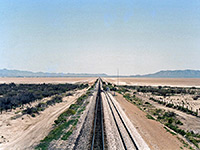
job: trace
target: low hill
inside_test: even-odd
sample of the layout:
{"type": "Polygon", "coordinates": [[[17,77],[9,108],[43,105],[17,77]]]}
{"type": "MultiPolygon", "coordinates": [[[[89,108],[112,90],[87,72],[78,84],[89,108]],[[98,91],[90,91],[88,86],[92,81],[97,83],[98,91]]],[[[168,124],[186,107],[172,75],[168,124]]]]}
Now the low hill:
{"type": "MultiPolygon", "coordinates": [[[[116,76],[110,76],[106,74],[92,74],[82,73],[78,74],[74,73],[54,73],[42,72],[38,72],[24,71],[16,70],[0,69],[0,77],[118,77],[116,76]]],[[[122,77],[133,77],[150,78],[200,78],[200,70],[191,70],[187,69],[189,70],[165,70],[150,74],[142,75],[137,75],[123,76],[119,76],[122,77]]]]}
{"type": "Polygon", "coordinates": [[[82,73],[78,74],[72,73],[55,73],[39,72],[24,71],[16,70],[0,69],[0,77],[104,77],[108,75],[104,74],[90,74],[82,73]]]}
{"type": "Polygon", "coordinates": [[[187,69],[189,70],[166,70],[157,72],[152,74],[140,75],[132,75],[129,77],[140,77],[155,78],[200,78],[200,70],[191,70],[187,69]]]}

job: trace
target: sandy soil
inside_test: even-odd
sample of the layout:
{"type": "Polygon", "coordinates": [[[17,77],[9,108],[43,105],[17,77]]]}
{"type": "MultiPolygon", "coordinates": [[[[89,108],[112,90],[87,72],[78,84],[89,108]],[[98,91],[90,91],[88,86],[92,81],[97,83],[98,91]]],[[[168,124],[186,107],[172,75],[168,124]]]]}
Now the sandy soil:
{"type": "Polygon", "coordinates": [[[163,125],[158,122],[157,122],[154,120],[147,119],[146,114],[146,113],[142,111],[134,105],[124,99],[122,95],[118,94],[117,93],[116,99],[119,103],[124,111],[138,131],[142,137],[146,142],[150,148],[150,149],[155,150],[176,150],[180,149],[181,145],[184,148],[182,143],[174,136],[168,132],[163,128],[163,125]]]}
{"type": "Polygon", "coordinates": [[[79,78],[80,77],[74,78],[55,78],[57,77],[53,78],[6,78],[8,77],[4,78],[1,77],[0,80],[0,84],[5,83],[9,83],[13,82],[17,84],[21,83],[26,84],[26,83],[31,84],[48,83],[52,83],[56,84],[61,83],[80,83],[85,82],[92,83],[98,78],[87,77],[89,78],[85,77],[79,78]]]}
{"type": "Polygon", "coordinates": [[[200,125],[199,127],[200,122],[200,118],[183,112],[176,109],[170,108],[162,105],[156,102],[149,100],[149,97],[144,94],[137,94],[137,97],[145,101],[147,101],[157,108],[159,109],[163,109],[167,111],[175,112],[178,116],[178,117],[181,121],[182,123],[183,121],[183,125],[180,126],[180,128],[186,130],[186,131],[189,130],[189,131],[191,130],[195,132],[196,133],[200,133],[200,125]]]}
{"type": "MultiPolygon", "coordinates": [[[[200,79],[194,78],[119,78],[119,85],[143,85],[160,86],[173,86],[190,87],[200,87],[200,79]]],[[[117,79],[118,78],[103,78],[103,80],[116,84],[118,84],[117,79]]]]}
{"type": "Polygon", "coordinates": [[[52,128],[53,126],[54,120],[63,112],[73,103],[75,102],[77,98],[83,94],[86,90],[85,88],[84,90],[82,90],[76,91],[74,95],[72,96],[65,97],[63,98],[63,102],[47,108],[39,115],[38,114],[35,118],[28,116],[30,115],[25,115],[22,117],[12,120],[11,117],[15,116],[14,112],[5,112],[1,115],[0,122],[0,135],[4,137],[4,143],[0,143],[0,149],[5,150],[11,150],[32,149],[31,147],[36,144],[46,136],[52,128]]]}
{"type": "MultiPolygon", "coordinates": [[[[188,108],[188,109],[193,111],[196,112],[198,108],[200,111],[200,100],[193,100],[193,97],[197,95],[198,94],[193,95],[187,94],[177,95],[164,98],[163,96],[157,96],[150,94],[147,96],[145,96],[149,98],[152,97],[158,100],[161,99],[166,102],[169,103],[173,103],[175,105],[179,106],[183,106],[186,108],[188,108]],[[184,101],[184,105],[183,104],[184,101]]],[[[199,115],[200,117],[200,114],[199,115]]]]}

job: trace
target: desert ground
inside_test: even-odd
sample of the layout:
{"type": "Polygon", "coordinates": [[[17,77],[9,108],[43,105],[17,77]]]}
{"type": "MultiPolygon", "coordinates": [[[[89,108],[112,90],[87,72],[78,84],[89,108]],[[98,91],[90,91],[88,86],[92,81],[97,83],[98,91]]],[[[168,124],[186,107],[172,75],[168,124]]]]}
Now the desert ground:
{"type": "MultiPolygon", "coordinates": [[[[191,87],[200,87],[200,79],[192,78],[183,79],[177,78],[119,78],[119,85],[141,85],[159,86],[172,86],[191,87]]],[[[67,83],[73,83],[88,82],[90,83],[92,82],[97,78],[93,77],[84,77],[70,78],[72,77],[66,78],[43,78],[7,78],[9,77],[2,78],[1,76],[0,81],[0,83],[11,83],[13,82],[17,84],[24,83],[31,84],[31,83],[35,84],[44,83],[67,83]]],[[[118,83],[118,79],[116,78],[103,78],[103,80],[116,84],[118,83]]]]}
{"type": "MultiPolygon", "coordinates": [[[[164,78],[119,78],[119,80],[116,78],[104,78],[104,80],[114,84],[123,85],[137,86],[139,87],[146,86],[154,88],[160,88],[157,86],[162,86],[162,87],[166,86],[172,89],[177,89],[177,87],[187,90],[194,89],[195,93],[189,93],[173,94],[169,96],[159,96],[154,94],[150,92],[139,92],[130,88],[126,88],[130,91],[126,93],[128,93],[143,101],[143,103],[148,103],[157,109],[161,109],[167,112],[174,112],[179,120],[184,123],[179,128],[185,131],[191,131],[198,134],[200,133],[199,122],[200,124],[200,98],[195,99],[193,98],[199,95],[200,79],[186,79],[164,78]],[[180,106],[198,114],[196,116],[182,111],[176,108],[180,106]],[[152,97],[155,100],[164,102],[167,104],[171,104],[176,107],[170,107],[151,100],[152,97]]],[[[117,94],[118,96],[116,97],[127,114],[131,119],[133,124],[138,127],[140,133],[152,149],[166,149],[166,146],[169,145],[171,139],[173,139],[174,144],[171,145],[178,147],[167,147],[170,149],[176,149],[180,147],[180,142],[171,135],[167,136],[164,133],[165,131],[161,129],[162,125],[153,121],[142,117],[143,112],[139,109],[136,106],[129,104],[121,99],[125,99],[121,95],[117,94]],[[155,142],[157,137],[159,138],[156,140],[161,142],[155,142]],[[153,129],[150,129],[152,125],[153,129]],[[148,136],[148,134],[154,136],[148,136]],[[153,133],[149,132],[153,131],[153,133]],[[144,122],[142,121],[147,120],[144,122]]],[[[143,108],[147,110],[144,110],[148,112],[148,108],[143,108]]]]}
{"type": "MultiPolygon", "coordinates": [[[[19,108],[7,112],[3,111],[0,115],[0,149],[3,150],[29,149],[34,149],[33,146],[38,144],[38,142],[44,138],[50,132],[53,127],[54,122],[60,114],[67,110],[71,104],[75,103],[78,97],[79,97],[86,92],[86,89],[81,90],[69,91],[72,95],[70,96],[63,97],[63,102],[50,106],[43,111],[35,117],[31,117],[30,115],[20,115],[19,112],[23,111],[19,108]]],[[[62,83],[84,83],[93,84],[96,78],[1,78],[0,83],[10,83],[14,82],[16,84],[32,84],[51,83],[55,84],[62,83]]],[[[45,102],[51,99],[51,97],[47,97],[39,101],[31,103],[32,104],[26,104],[30,107],[35,106],[40,102],[45,102]]],[[[27,106],[25,105],[24,108],[27,106]]]]}
{"type": "MultiPolygon", "coordinates": [[[[35,117],[32,117],[29,115],[18,116],[18,109],[2,113],[0,119],[0,150],[15,149],[34,149],[34,146],[38,144],[53,128],[54,120],[56,120],[59,115],[69,108],[70,105],[76,102],[77,98],[86,93],[86,89],[82,90],[78,90],[74,91],[72,96],[64,97],[62,102],[49,107],[35,117]]],[[[115,98],[126,115],[141,136],[148,145],[150,149],[157,150],[173,150],[182,148],[184,149],[188,149],[188,147],[184,147],[182,142],[175,136],[168,132],[164,129],[164,125],[154,120],[147,119],[146,113],[133,104],[127,101],[121,94],[117,94],[115,98]]],[[[119,85],[147,85],[156,86],[161,85],[172,86],[191,87],[195,86],[196,87],[200,86],[200,79],[162,79],[144,78],[119,78],[119,85]]],[[[62,83],[89,83],[90,85],[94,84],[94,83],[97,78],[0,78],[0,83],[11,83],[13,82],[17,84],[23,83],[24,84],[28,84],[35,83],[33,84],[51,83],[55,84],[62,83]]],[[[199,123],[199,119],[175,110],[173,112],[177,113],[179,118],[184,124],[181,129],[194,129],[199,130],[197,123],[199,123]]],[[[172,108],[167,108],[156,103],[150,101],[151,104],[157,108],[173,111],[172,108]]],[[[117,84],[117,78],[103,78],[103,80],[108,82],[117,84]]],[[[145,97],[146,95],[139,92],[137,96],[145,101],[149,101],[149,97],[145,97]]],[[[43,103],[44,102],[51,98],[49,97],[42,99],[43,103]]],[[[88,123],[92,122],[93,117],[89,116],[90,120],[88,123]]],[[[86,111],[85,110],[84,115],[91,114],[86,111]]],[[[31,106],[35,106],[37,104],[32,102],[31,106]]],[[[82,122],[78,124],[83,124],[84,119],[82,117],[82,122]]],[[[75,133],[78,135],[78,129],[77,134],[75,130],[75,133]]],[[[177,97],[171,97],[174,99],[177,97]]],[[[81,125],[79,130],[81,130],[81,125]]]]}
{"type": "MultiPolygon", "coordinates": [[[[149,100],[149,97],[147,95],[142,93],[138,93],[137,96],[139,98],[145,100],[143,101],[147,101],[157,108],[159,109],[163,109],[167,111],[175,112],[178,116],[181,121],[183,122],[183,126],[181,126],[182,129],[187,130],[191,130],[195,132],[196,133],[200,133],[200,125],[199,127],[200,122],[200,118],[198,117],[193,116],[180,111],[172,108],[169,108],[155,102],[149,100]]],[[[196,108],[200,109],[200,102],[198,101],[193,101],[197,103],[196,106],[196,108]]],[[[186,101],[188,102],[186,103],[191,105],[191,102],[190,101],[186,101]]],[[[169,99],[173,99],[171,100],[174,101],[173,97],[169,99]]],[[[197,109],[192,109],[195,110],[197,109]]],[[[155,95],[154,97],[156,97],[155,95]]]]}
{"type": "Polygon", "coordinates": [[[36,144],[48,134],[51,129],[55,119],[63,112],[72,104],[75,102],[78,97],[82,95],[85,91],[86,90],[82,90],[80,91],[76,91],[73,96],[63,98],[63,102],[50,107],[46,109],[39,115],[34,118],[29,116],[30,115],[24,115],[16,119],[11,119],[16,116],[17,109],[16,111],[9,112],[1,114],[0,125],[0,135],[4,137],[2,140],[2,144],[0,144],[0,149],[5,150],[25,149],[23,148],[29,149],[36,144]]]}
{"type": "Polygon", "coordinates": [[[97,78],[89,77],[80,77],[74,78],[68,77],[70,78],[65,77],[61,78],[62,77],[56,78],[57,77],[53,78],[48,77],[42,78],[21,78],[23,77],[16,78],[0,77],[0,84],[5,83],[13,83],[11,82],[18,84],[37,84],[48,83],[57,84],[62,83],[60,84],[65,83],[82,83],[86,82],[91,83],[97,78]]]}
{"type": "Polygon", "coordinates": [[[147,85],[154,86],[170,86],[187,87],[200,87],[200,79],[194,78],[118,78],[120,79],[114,78],[103,78],[104,80],[115,84],[124,85],[132,85],[149,86],[147,85]]]}

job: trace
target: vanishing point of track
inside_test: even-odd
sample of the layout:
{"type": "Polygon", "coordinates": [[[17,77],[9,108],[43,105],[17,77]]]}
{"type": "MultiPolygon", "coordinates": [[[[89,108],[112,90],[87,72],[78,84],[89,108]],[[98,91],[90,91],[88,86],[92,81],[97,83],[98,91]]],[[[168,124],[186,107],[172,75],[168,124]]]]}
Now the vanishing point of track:
{"type": "MultiPolygon", "coordinates": [[[[104,138],[105,134],[104,133],[104,121],[103,117],[104,117],[103,111],[103,107],[101,93],[101,83],[102,83],[101,79],[99,79],[98,86],[98,90],[96,100],[95,111],[93,127],[92,139],[91,150],[103,150],[105,149],[104,138]]],[[[115,104],[109,94],[105,91],[103,91],[104,94],[107,101],[113,118],[118,132],[124,149],[126,150],[130,149],[130,147],[131,145],[131,149],[137,150],[139,149],[134,140],[129,130],[117,108],[115,104]]]]}

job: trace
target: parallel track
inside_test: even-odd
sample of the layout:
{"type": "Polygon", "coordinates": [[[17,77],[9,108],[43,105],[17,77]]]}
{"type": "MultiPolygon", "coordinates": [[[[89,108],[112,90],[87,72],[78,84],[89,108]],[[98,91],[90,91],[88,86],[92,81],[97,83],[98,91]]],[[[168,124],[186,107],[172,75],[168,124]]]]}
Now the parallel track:
{"type": "MultiPolygon", "coordinates": [[[[125,150],[130,149],[127,145],[127,137],[128,138],[129,138],[128,140],[131,141],[132,147],[134,147],[135,150],[138,150],[138,147],[135,142],[126,125],[119,112],[113,101],[107,92],[103,91],[107,100],[108,104],[110,109],[115,123],[119,134],[120,136],[120,138],[123,144],[123,146],[125,150]],[[124,135],[125,133],[121,131],[122,129],[123,127],[125,132],[126,130],[126,135],[124,135]],[[123,124],[122,126],[119,125],[120,121],[122,125],[123,124]],[[118,113],[117,114],[117,115],[114,114],[118,113]],[[117,113],[114,113],[115,112],[117,113]],[[118,118],[120,119],[117,119],[118,118]]],[[[129,141],[129,145],[130,147],[130,143],[129,141]]]]}
{"type": "Polygon", "coordinates": [[[96,99],[95,114],[94,118],[93,131],[92,139],[91,150],[104,150],[104,128],[103,117],[103,113],[101,93],[101,84],[99,79],[98,91],[96,99]]]}

